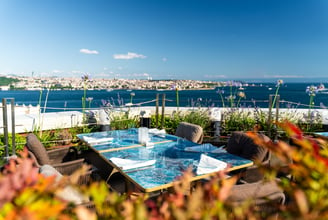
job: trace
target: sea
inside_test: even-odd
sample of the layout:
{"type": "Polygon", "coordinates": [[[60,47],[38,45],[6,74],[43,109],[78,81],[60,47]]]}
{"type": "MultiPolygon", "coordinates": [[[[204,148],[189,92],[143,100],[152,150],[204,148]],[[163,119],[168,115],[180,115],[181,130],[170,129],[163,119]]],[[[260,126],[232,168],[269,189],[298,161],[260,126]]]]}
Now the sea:
{"type": "MultiPolygon", "coordinates": [[[[270,94],[273,98],[278,88],[278,93],[280,97],[280,108],[309,108],[310,100],[310,96],[306,91],[307,87],[312,85],[319,86],[319,83],[286,83],[279,86],[273,83],[255,83],[246,85],[240,87],[232,87],[228,86],[213,89],[201,90],[106,90],[86,90],[86,108],[95,109],[105,106],[119,107],[131,103],[137,106],[155,106],[157,102],[159,106],[163,106],[163,100],[165,100],[165,106],[194,107],[230,107],[231,105],[242,107],[254,107],[267,108],[269,105],[269,100],[270,94]],[[240,92],[244,93],[245,97],[238,96],[240,92]],[[228,98],[233,96],[233,100],[228,98]],[[158,96],[158,102],[155,101],[158,96]]],[[[30,91],[28,90],[6,91],[0,91],[0,98],[14,98],[16,105],[29,105],[36,106],[40,104],[42,112],[75,111],[82,111],[82,101],[85,91],[81,90],[45,90],[30,91]]],[[[313,108],[321,108],[325,109],[328,104],[328,90],[319,93],[315,93],[313,97],[313,108]]]]}

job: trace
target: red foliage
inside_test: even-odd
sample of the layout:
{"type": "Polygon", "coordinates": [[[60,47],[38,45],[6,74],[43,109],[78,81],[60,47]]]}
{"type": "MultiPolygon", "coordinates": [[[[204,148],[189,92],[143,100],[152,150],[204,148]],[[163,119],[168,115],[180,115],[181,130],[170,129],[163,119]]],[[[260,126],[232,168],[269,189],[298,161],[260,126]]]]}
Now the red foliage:
{"type": "Polygon", "coordinates": [[[27,150],[25,149],[21,154],[23,158],[11,159],[8,164],[4,166],[3,174],[0,178],[0,208],[5,203],[12,200],[19,193],[26,188],[34,185],[38,180],[39,175],[38,172],[38,168],[33,166],[33,160],[23,159],[27,157],[27,150]]]}

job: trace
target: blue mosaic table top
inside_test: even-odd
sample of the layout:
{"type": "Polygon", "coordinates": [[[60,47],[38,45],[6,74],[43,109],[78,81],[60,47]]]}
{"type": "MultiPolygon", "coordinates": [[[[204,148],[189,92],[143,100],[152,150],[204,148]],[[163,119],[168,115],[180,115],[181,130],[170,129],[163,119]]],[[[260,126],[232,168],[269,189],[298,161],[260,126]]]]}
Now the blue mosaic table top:
{"type": "Polygon", "coordinates": [[[328,132],[315,132],[314,134],[323,136],[328,137],[328,132]]]}
{"type": "MultiPolygon", "coordinates": [[[[120,172],[133,182],[138,185],[141,190],[145,192],[150,192],[170,187],[177,178],[182,175],[182,173],[190,167],[195,175],[195,179],[201,179],[210,175],[197,175],[196,170],[202,153],[204,153],[209,156],[225,162],[231,166],[231,170],[238,169],[253,165],[252,161],[227,153],[224,149],[219,149],[210,144],[206,144],[200,145],[172,135],[151,135],[150,141],[155,144],[151,147],[147,147],[140,145],[137,141],[138,136],[136,130],[123,130],[117,131],[119,138],[114,138],[111,143],[93,145],[92,148],[109,161],[110,164],[119,168],[119,166],[111,161],[110,158],[118,158],[142,161],[157,160],[153,165],[129,170],[120,170],[120,172]],[[193,147],[197,146],[197,151],[187,151],[187,149],[193,148],[193,147]],[[208,152],[206,153],[207,150],[211,150],[215,148],[215,153],[208,152]]],[[[114,131],[77,135],[81,139],[86,135],[92,137],[97,137],[101,138],[113,135],[114,131]]]]}
{"type": "MultiPolygon", "coordinates": [[[[113,140],[90,144],[96,151],[111,151],[111,150],[115,151],[122,148],[129,147],[139,147],[143,146],[138,142],[138,129],[130,129],[126,130],[119,130],[99,132],[79,134],[77,136],[79,139],[84,140],[84,137],[99,139],[113,138],[113,140]]],[[[155,134],[149,133],[149,137],[150,139],[149,143],[155,144],[156,143],[173,141],[177,141],[177,137],[172,135],[166,134],[155,134]]]]}

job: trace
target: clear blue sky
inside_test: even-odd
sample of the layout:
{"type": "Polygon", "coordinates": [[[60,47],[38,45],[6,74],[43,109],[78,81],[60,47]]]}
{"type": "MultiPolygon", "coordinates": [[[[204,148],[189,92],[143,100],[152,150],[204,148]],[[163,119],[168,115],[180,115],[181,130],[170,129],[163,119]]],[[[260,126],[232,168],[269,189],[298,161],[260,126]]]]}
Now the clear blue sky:
{"type": "Polygon", "coordinates": [[[96,78],[131,78],[146,79],[148,75],[154,79],[192,79],[209,80],[287,78],[304,79],[328,76],[328,0],[323,0],[0,0],[0,74],[11,74],[31,76],[32,71],[37,76],[80,76],[85,72],[96,78]]]}

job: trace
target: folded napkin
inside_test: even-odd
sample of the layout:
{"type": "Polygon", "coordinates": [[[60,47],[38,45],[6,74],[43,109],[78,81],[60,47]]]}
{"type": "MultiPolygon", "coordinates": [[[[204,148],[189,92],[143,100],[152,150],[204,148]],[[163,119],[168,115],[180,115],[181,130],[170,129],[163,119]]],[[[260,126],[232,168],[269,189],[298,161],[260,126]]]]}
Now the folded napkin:
{"type": "Polygon", "coordinates": [[[227,153],[226,149],[223,148],[223,146],[219,147],[218,147],[214,150],[210,152],[212,153],[227,153]]]}
{"type": "Polygon", "coordinates": [[[205,143],[207,144],[203,144],[189,147],[184,148],[184,151],[195,152],[201,152],[218,153],[225,152],[225,150],[212,145],[213,144],[205,143]]]}
{"type": "Polygon", "coordinates": [[[165,133],[167,132],[163,129],[160,130],[156,128],[153,128],[148,130],[150,134],[151,133],[155,135],[167,134],[165,133]]]}
{"type": "Polygon", "coordinates": [[[112,137],[102,138],[97,138],[85,136],[83,137],[84,141],[88,142],[90,144],[98,143],[107,142],[112,142],[113,140],[113,138],[112,137]]]}
{"type": "Polygon", "coordinates": [[[206,155],[205,154],[201,154],[201,157],[196,171],[197,175],[200,175],[215,172],[225,169],[227,167],[227,163],[206,155]]]}
{"type": "Polygon", "coordinates": [[[125,159],[114,157],[110,158],[110,159],[115,165],[119,167],[123,170],[128,170],[143,167],[150,166],[154,164],[155,164],[156,160],[137,160],[125,159]]]}

